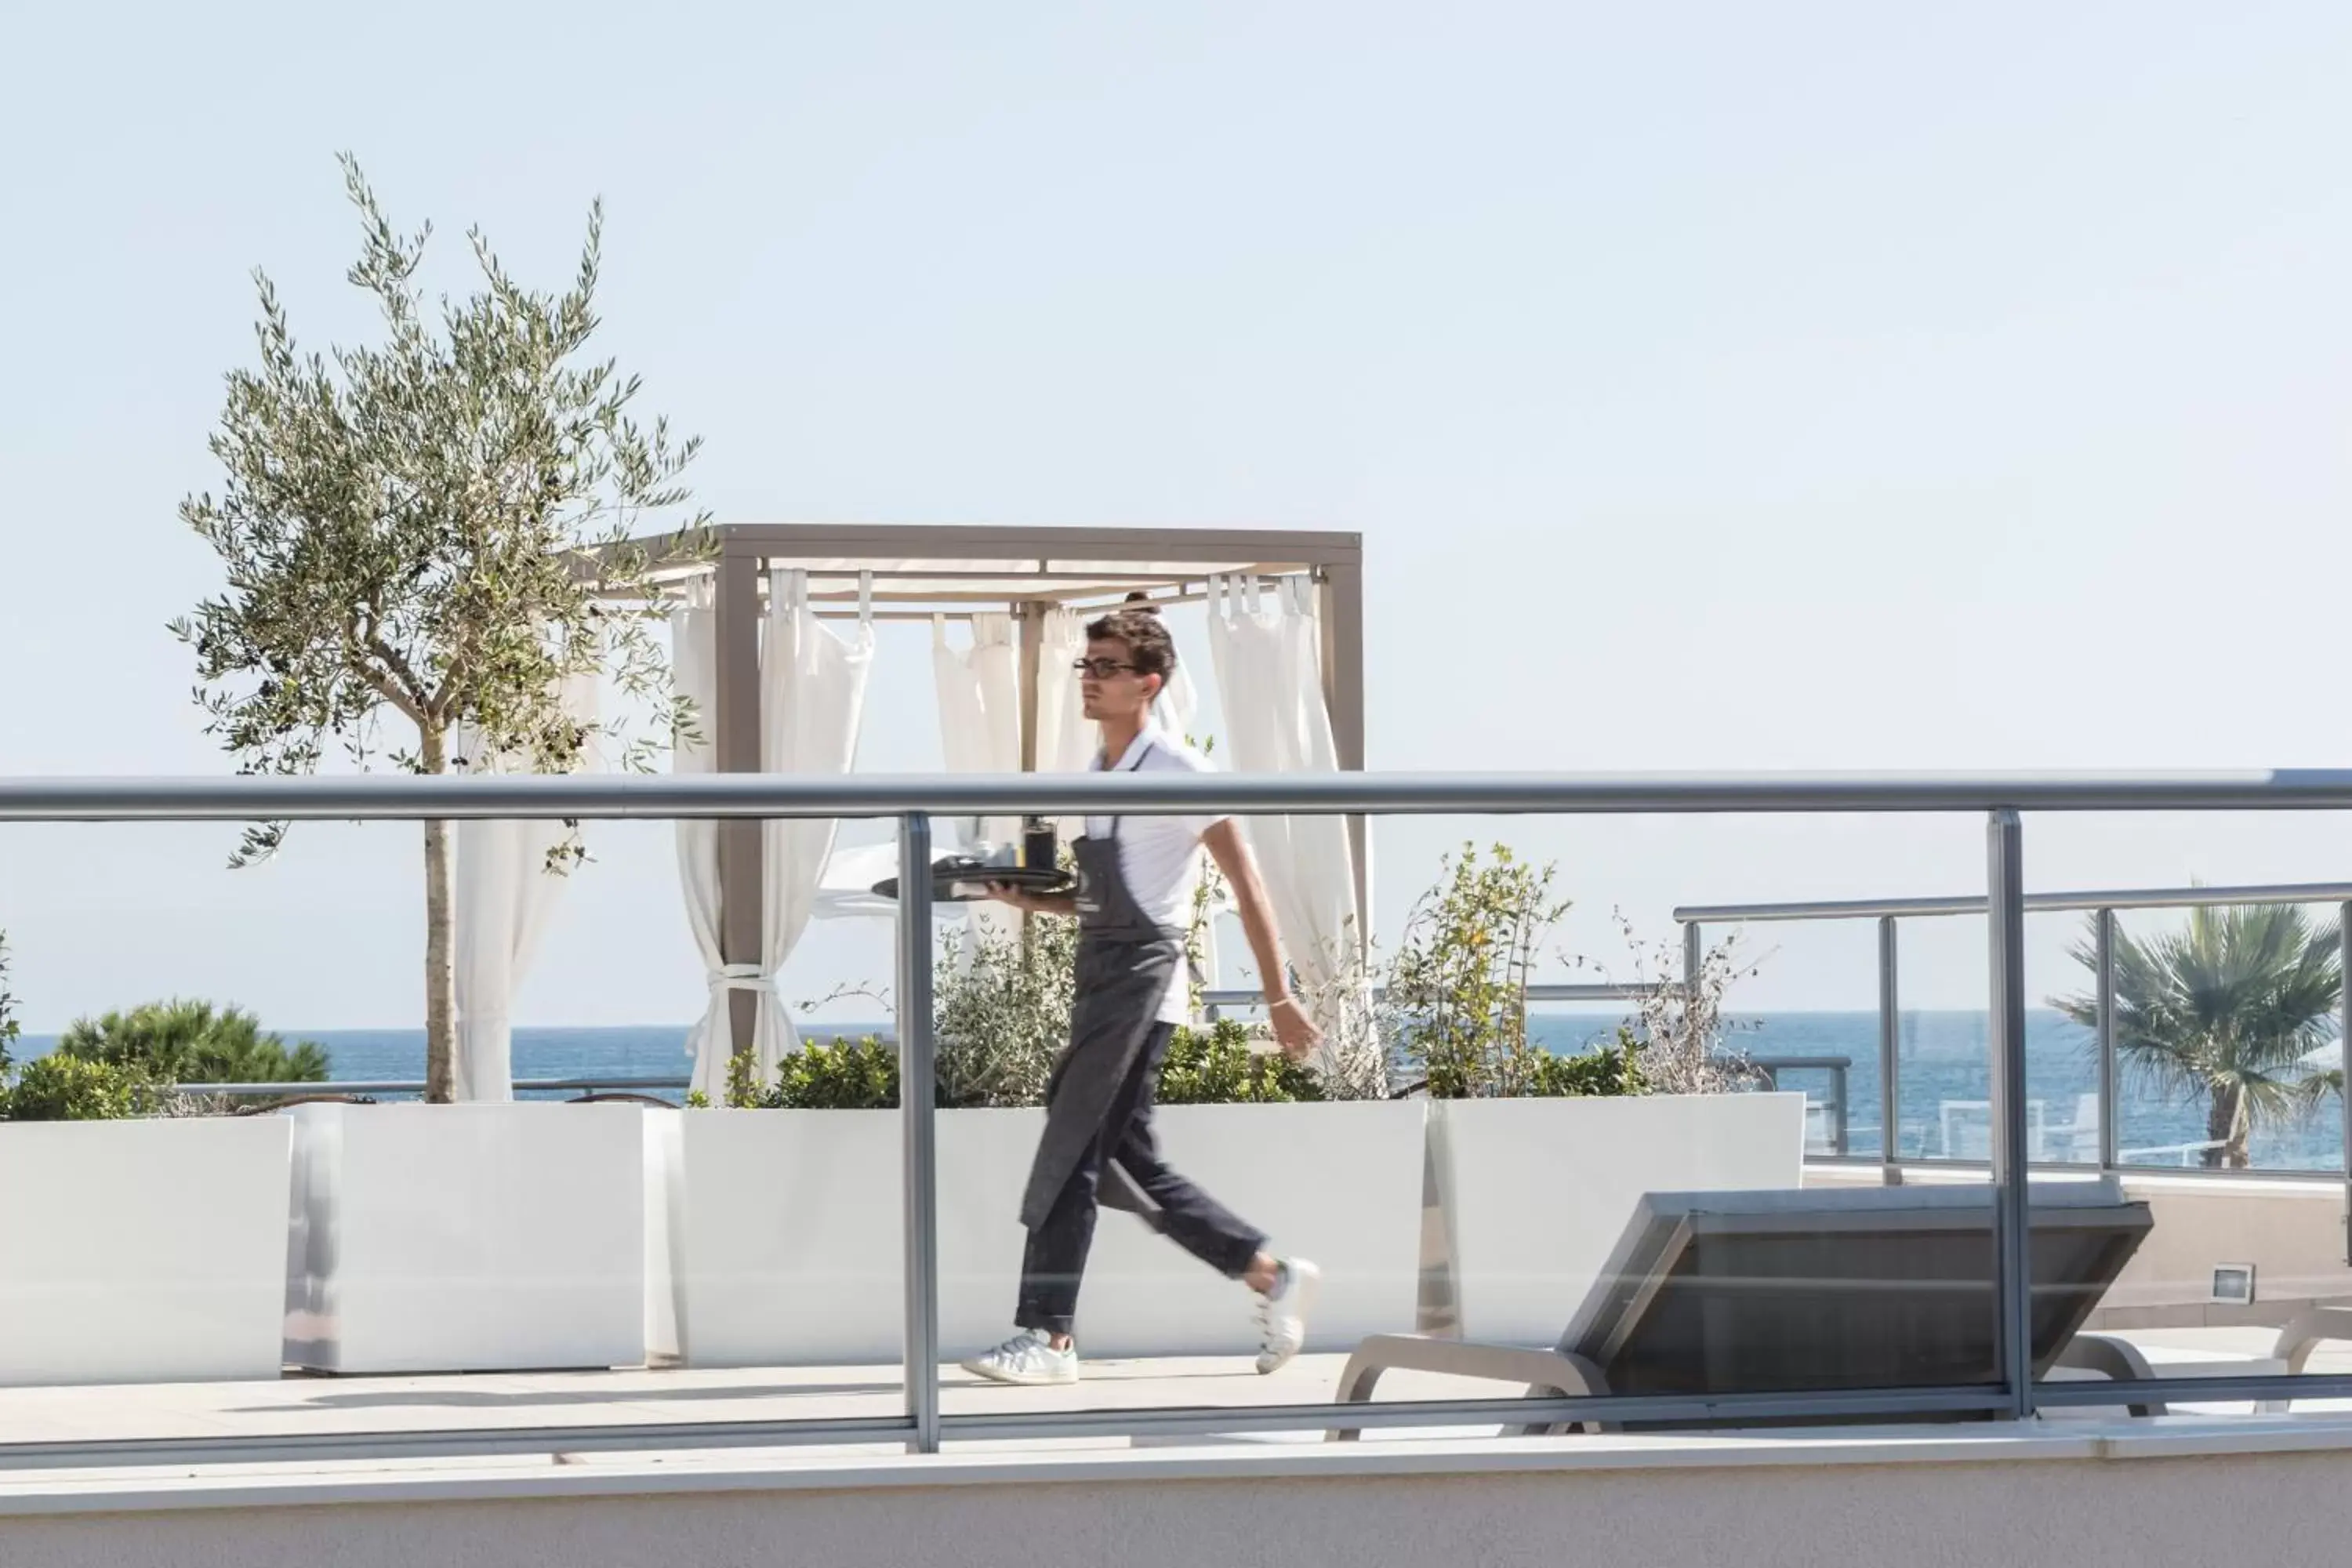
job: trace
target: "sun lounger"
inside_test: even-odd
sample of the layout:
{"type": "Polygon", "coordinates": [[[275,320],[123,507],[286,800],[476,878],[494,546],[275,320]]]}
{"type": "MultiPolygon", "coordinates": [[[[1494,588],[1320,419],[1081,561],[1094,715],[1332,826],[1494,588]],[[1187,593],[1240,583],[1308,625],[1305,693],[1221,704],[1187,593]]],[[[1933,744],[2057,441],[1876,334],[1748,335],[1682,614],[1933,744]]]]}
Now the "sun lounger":
{"type": "MultiPolygon", "coordinates": [[[[2316,1301],[2304,1308],[2280,1330],[2268,1355],[2189,1351],[2140,1345],[2123,1336],[2109,1332],[2080,1333],[2066,1348],[2057,1365],[2117,1379],[2179,1377],[2301,1375],[2315,1352],[2326,1342],[2352,1342],[2352,1304],[2316,1301]]],[[[2256,1409],[2264,1414],[2286,1414],[2292,1406],[2290,1399],[2257,1401],[2256,1409]]],[[[2131,1405],[2134,1415],[2166,1415],[2169,1408],[2163,1403],[2131,1405]]]]}
{"type": "MultiPolygon", "coordinates": [[[[1384,1373],[1402,1369],[1518,1384],[1532,1396],[1593,1394],[1712,1395],[1983,1384],[1997,1380],[1991,1194],[1974,1185],[1646,1194],[1555,1348],[1486,1345],[1412,1335],[1379,1335],[1361,1342],[1341,1376],[1340,1401],[1369,1401],[1384,1373]]],[[[2153,1225],[2147,1204],[2126,1200],[2113,1179],[2033,1184],[2030,1246],[2034,1281],[2031,1359],[2037,1377],[2053,1366],[2153,1225]]],[[[1666,1430],[1711,1423],[1613,1422],[1620,1430],[1666,1430]]]]}

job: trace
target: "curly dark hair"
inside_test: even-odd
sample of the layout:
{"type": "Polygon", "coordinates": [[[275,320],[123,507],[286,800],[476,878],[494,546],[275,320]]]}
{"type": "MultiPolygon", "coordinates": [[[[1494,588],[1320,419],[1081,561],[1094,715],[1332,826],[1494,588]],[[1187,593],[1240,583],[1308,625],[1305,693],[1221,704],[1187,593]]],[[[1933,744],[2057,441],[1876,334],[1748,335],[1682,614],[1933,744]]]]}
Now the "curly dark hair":
{"type": "Polygon", "coordinates": [[[1152,605],[1132,600],[1122,607],[1090,623],[1085,630],[1088,641],[1116,641],[1124,645],[1138,674],[1157,676],[1165,680],[1176,668],[1177,658],[1172,638],[1152,605]]]}

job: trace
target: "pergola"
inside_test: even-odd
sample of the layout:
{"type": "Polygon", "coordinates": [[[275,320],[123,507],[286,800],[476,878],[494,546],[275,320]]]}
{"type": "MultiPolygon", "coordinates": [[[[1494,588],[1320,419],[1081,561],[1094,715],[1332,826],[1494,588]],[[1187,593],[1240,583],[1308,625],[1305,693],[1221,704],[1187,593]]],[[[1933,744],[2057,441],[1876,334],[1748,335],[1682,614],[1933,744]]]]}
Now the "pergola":
{"type": "MultiPolygon", "coordinates": [[[[1213,579],[1303,579],[1310,583],[1320,638],[1321,679],[1339,767],[1360,771],[1364,763],[1362,548],[1357,533],[1219,529],[1152,529],[735,523],[715,526],[715,555],[657,571],[656,579],[715,573],[716,700],[705,726],[718,772],[759,772],[761,749],[761,632],[771,571],[785,569],[807,573],[810,603],[823,618],[929,621],[1009,612],[1018,632],[1023,769],[1037,768],[1039,667],[1047,611],[1109,610],[1139,592],[1159,605],[1202,601],[1213,579]]],[[[719,945],[729,964],[756,964],[762,944],[763,873],[760,823],[731,820],[719,826],[719,945]]],[[[1360,931],[1368,903],[1364,824],[1349,823],[1360,931]]],[[[738,991],[729,1010],[735,1050],[750,1048],[756,1000],[738,991]]],[[[640,542],[657,559],[668,541],[640,542]]]]}

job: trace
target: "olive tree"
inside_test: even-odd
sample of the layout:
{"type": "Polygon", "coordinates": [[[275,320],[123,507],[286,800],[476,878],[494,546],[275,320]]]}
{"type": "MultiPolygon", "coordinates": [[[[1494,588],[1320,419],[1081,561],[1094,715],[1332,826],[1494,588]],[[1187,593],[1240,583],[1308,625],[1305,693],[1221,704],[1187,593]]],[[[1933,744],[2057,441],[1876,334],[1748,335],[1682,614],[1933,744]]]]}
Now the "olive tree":
{"type": "MultiPolygon", "coordinates": [[[[682,513],[690,499],[680,477],[699,446],[635,415],[640,383],[583,353],[595,331],[603,206],[592,204],[578,273],[560,294],[529,290],[507,273],[478,227],[468,232],[479,286],[431,310],[415,280],[431,230],[396,231],[353,159],[341,163],[363,235],[347,281],[371,297],[383,320],[380,342],[301,353],[274,286],[259,270],[258,365],[230,371],[220,426],[209,445],[223,471],[222,491],[187,497],[180,515],[220,555],[227,585],[172,629],[194,647],[208,725],[247,773],[309,774],[335,749],[352,763],[436,775],[495,756],[543,771],[568,771],[607,723],[567,718],[560,695],[566,678],[603,668],[624,691],[668,711],[659,740],[692,721],[673,692],[655,626],[654,558],[626,544],[653,517],[682,513]],[[460,735],[478,756],[455,754],[460,735]]],[[[452,842],[446,823],[424,825],[428,1099],[450,1098],[453,1058],[452,842]]],[[[249,830],[233,865],[275,853],[284,824],[249,830]]],[[[704,519],[686,520],[667,555],[703,550],[704,519]]],[[[613,748],[640,763],[652,738],[613,748]]]]}

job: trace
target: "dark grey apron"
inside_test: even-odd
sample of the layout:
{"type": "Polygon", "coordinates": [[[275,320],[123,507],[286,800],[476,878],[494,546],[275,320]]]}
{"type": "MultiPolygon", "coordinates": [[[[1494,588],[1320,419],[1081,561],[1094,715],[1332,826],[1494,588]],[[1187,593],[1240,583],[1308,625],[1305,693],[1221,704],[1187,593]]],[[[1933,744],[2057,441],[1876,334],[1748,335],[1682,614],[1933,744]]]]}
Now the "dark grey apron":
{"type": "MultiPolygon", "coordinates": [[[[1184,932],[1155,924],[1135,901],[1124,879],[1118,853],[1118,821],[1114,816],[1110,837],[1100,841],[1082,837],[1073,844],[1079,880],[1076,901],[1080,927],[1070,1043],[1056,1063],[1046,1086],[1046,1121],[1024,1197],[1020,1220],[1030,1230],[1041,1226],[1081,1160],[1103,1137],[1113,1102],[1146,1043],[1183,958],[1184,932]]],[[[1150,1215],[1153,1207],[1116,1164],[1105,1160],[1097,1200],[1107,1206],[1150,1215]]]]}

